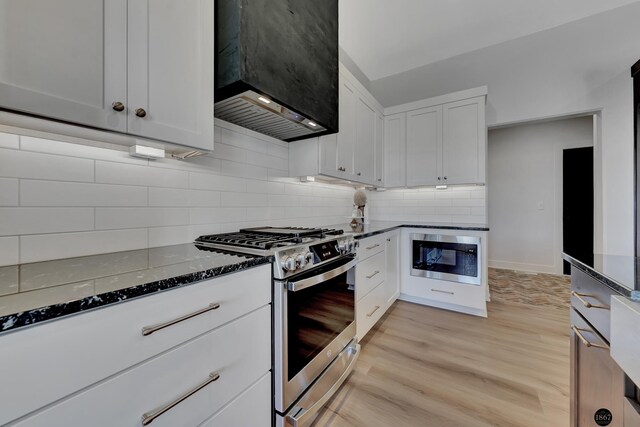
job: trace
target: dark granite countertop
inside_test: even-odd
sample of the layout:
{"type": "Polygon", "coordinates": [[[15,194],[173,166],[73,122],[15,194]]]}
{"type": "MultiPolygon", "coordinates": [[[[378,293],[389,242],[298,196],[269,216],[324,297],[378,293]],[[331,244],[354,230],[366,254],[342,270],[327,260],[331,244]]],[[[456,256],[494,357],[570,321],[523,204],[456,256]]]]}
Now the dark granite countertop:
{"type": "Polygon", "coordinates": [[[341,229],[348,233],[352,233],[356,239],[360,239],[380,234],[399,228],[420,228],[437,229],[456,230],[479,231],[489,231],[489,227],[485,224],[445,223],[431,223],[415,222],[411,223],[405,222],[383,221],[371,221],[370,224],[361,225],[354,229],[348,224],[343,224],[328,226],[327,228],[341,229]]]}
{"type": "Polygon", "coordinates": [[[595,254],[589,259],[579,259],[570,255],[563,253],[562,257],[573,266],[603,283],[615,291],[626,297],[632,297],[632,292],[636,290],[640,290],[640,259],[633,256],[610,255],[602,254],[595,254]]]}
{"type": "Polygon", "coordinates": [[[188,285],[193,283],[272,262],[271,257],[265,257],[219,253],[191,244],[169,246],[18,265],[0,267],[0,333],[21,327],[163,291],[188,285]]]}

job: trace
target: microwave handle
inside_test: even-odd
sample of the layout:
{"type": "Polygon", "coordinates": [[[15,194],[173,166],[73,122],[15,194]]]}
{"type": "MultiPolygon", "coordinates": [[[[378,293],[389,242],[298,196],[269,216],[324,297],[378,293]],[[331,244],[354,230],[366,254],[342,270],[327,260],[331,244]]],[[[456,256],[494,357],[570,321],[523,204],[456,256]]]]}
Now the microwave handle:
{"type": "Polygon", "coordinates": [[[305,279],[299,281],[289,282],[287,284],[287,289],[290,291],[295,292],[320,284],[338,276],[346,272],[352,268],[357,264],[357,259],[353,259],[353,260],[339,267],[324,273],[305,279]]]}

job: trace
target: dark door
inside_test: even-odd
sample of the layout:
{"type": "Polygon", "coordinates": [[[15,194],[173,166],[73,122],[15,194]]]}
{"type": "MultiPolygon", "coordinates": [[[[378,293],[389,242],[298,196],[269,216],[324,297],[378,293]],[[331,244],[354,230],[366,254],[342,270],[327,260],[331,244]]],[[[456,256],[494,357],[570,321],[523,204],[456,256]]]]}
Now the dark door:
{"type": "MultiPolygon", "coordinates": [[[[593,182],[594,178],[593,165],[593,147],[586,147],[582,148],[568,149],[563,150],[563,252],[564,252],[588,264],[593,264],[594,216],[594,187],[593,182]]],[[[565,260],[563,270],[564,274],[570,274],[570,265],[565,260]]]]}

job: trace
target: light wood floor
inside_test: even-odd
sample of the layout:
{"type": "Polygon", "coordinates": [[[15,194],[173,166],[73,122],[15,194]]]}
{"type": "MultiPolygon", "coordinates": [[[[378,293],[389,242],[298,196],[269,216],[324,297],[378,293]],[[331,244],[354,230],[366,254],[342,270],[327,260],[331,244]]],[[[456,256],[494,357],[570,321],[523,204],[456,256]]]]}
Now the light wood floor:
{"type": "Polygon", "coordinates": [[[383,427],[424,426],[487,427],[491,426],[564,427],[569,425],[569,310],[512,303],[492,302],[489,306],[489,318],[485,319],[398,301],[364,339],[360,358],[356,370],[314,423],[314,427],[383,427]]]}

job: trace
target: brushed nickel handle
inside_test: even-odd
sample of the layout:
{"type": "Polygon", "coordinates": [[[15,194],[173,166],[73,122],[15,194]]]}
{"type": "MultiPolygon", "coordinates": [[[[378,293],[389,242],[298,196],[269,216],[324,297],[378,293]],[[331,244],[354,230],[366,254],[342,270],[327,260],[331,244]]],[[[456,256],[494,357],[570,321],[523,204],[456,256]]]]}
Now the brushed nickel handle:
{"type": "Polygon", "coordinates": [[[358,171],[357,176],[361,176],[361,172],[359,172],[358,171]]]}
{"type": "Polygon", "coordinates": [[[447,180],[447,178],[448,177],[444,176],[444,180],[447,180]]]}
{"type": "Polygon", "coordinates": [[[144,118],[147,114],[147,112],[142,108],[137,108],[135,111],[135,115],[140,118],[144,118]]]}
{"type": "Polygon", "coordinates": [[[165,328],[194,317],[207,312],[218,309],[221,305],[218,303],[210,303],[209,306],[194,312],[166,322],[151,326],[143,327],[142,330],[142,335],[145,336],[151,335],[153,333],[165,328]]]}
{"type": "Polygon", "coordinates": [[[342,172],[346,171],[346,168],[342,167],[341,167],[338,168],[339,171],[344,171],[342,172]]]}
{"type": "Polygon", "coordinates": [[[121,102],[114,102],[112,105],[113,110],[120,112],[124,111],[125,107],[123,103],[121,102]]]}
{"type": "Polygon", "coordinates": [[[376,305],[374,309],[369,313],[365,315],[368,317],[372,317],[373,314],[379,309],[380,309],[380,306],[378,305],[376,305]]]}
{"type": "Polygon", "coordinates": [[[382,181],[382,179],[378,178],[377,181],[382,181]]]}
{"type": "Polygon", "coordinates": [[[598,344],[592,343],[585,338],[582,334],[581,331],[594,333],[590,330],[589,329],[579,328],[574,325],[571,325],[571,328],[578,337],[586,347],[593,347],[605,349],[609,349],[609,346],[605,344],[598,344]]]}
{"type": "Polygon", "coordinates": [[[386,238],[387,242],[391,242],[391,238],[387,238],[387,240],[386,238]]]}
{"type": "Polygon", "coordinates": [[[451,295],[455,295],[455,293],[453,292],[440,290],[438,289],[433,289],[432,287],[431,291],[433,292],[437,292],[451,295]]]}
{"type": "Polygon", "coordinates": [[[367,279],[371,279],[372,278],[381,272],[377,270],[375,271],[370,275],[366,276],[367,279]]]}
{"type": "Polygon", "coordinates": [[[157,418],[179,404],[211,383],[216,381],[220,378],[220,374],[216,372],[211,372],[207,380],[197,386],[193,389],[185,393],[179,397],[175,400],[157,409],[143,414],[142,419],[142,425],[145,426],[150,424],[157,418]]]}
{"type": "Polygon", "coordinates": [[[584,299],[582,298],[584,297],[597,298],[593,295],[589,294],[583,294],[573,291],[572,290],[571,295],[575,296],[585,307],[590,308],[605,309],[609,310],[611,308],[608,306],[604,305],[592,304],[584,299]]]}
{"type": "Polygon", "coordinates": [[[370,250],[380,246],[380,244],[376,244],[368,247],[366,247],[366,250],[370,250]]]}
{"type": "Polygon", "coordinates": [[[441,179],[441,177],[437,177],[437,180],[440,181],[441,179]]]}

